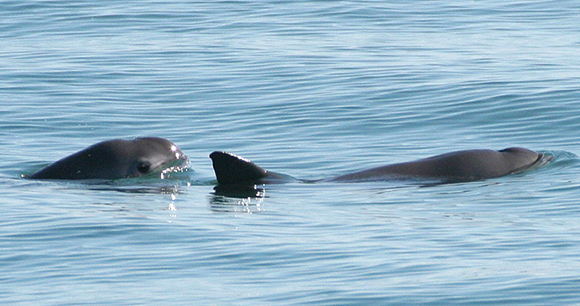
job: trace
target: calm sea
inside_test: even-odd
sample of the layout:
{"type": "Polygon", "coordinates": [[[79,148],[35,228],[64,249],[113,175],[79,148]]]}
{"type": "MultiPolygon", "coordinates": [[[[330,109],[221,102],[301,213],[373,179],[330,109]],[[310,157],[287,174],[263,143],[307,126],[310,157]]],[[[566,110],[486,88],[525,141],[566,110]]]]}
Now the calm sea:
{"type": "Polygon", "coordinates": [[[36,1],[0,1],[0,303],[10,305],[106,304],[111,305],[232,305],[481,304],[580,304],[580,22],[580,1],[500,1],[36,1]],[[260,186],[260,195],[224,195],[215,191],[209,152],[222,149],[247,157],[266,168],[302,179],[326,178],[372,167],[464,149],[485,148],[498,149],[520,146],[555,155],[555,160],[542,168],[517,175],[477,182],[431,186],[400,182],[292,184],[260,186]],[[105,139],[157,136],[172,140],[191,158],[191,172],[166,180],[135,180],[105,184],[36,181],[20,178],[51,162],[105,139]]]}

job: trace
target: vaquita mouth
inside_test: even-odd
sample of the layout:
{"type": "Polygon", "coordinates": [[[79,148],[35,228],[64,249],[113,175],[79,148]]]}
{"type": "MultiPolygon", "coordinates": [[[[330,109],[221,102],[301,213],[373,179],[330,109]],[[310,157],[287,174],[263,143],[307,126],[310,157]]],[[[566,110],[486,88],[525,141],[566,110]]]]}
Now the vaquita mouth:
{"type": "Polygon", "coordinates": [[[181,154],[177,159],[165,165],[160,172],[160,178],[163,179],[167,178],[168,175],[172,173],[179,173],[187,171],[190,167],[190,163],[189,158],[185,155],[181,154]]]}

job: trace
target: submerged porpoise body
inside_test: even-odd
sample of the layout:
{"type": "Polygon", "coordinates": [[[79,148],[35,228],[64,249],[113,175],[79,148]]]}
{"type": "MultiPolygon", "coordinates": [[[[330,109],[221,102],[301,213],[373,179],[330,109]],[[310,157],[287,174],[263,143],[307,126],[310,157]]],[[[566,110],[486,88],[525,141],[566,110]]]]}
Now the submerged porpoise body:
{"type": "Polygon", "coordinates": [[[32,174],[28,178],[35,179],[76,180],[99,179],[109,180],[138,177],[169,168],[187,165],[188,159],[178,147],[169,140],[155,137],[144,137],[130,140],[118,139],[103,141],[55,162],[44,168],[32,174]]]}
{"type": "MultiPolygon", "coordinates": [[[[492,150],[469,150],[452,152],[414,161],[395,164],[379,167],[321,180],[319,181],[354,182],[396,180],[431,179],[446,182],[466,182],[499,177],[523,171],[539,163],[543,155],[527,149],[514,147],[498,151],[492,150]]],[[[246,159],[227,152],[213,152],[210,156],[219,185],[255,183],[281,183],[296,180],[288,176],[268,171],[246,159]]]]}

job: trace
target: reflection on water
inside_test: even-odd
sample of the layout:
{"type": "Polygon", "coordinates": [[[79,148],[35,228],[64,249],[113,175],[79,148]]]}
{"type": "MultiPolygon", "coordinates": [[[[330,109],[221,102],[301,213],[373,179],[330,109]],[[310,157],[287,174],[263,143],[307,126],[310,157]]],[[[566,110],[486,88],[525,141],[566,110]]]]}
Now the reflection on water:
{"type": "Polygon", "coordinates": [[[124,186],[104,185],[101,185],[89,188],[89,189],[93,190],[104,191],[116,191],[126,193],[144,193],[161,194],[165,194],[176,195],[182,193],[181,186],[177,185],[167,186],[124,186]]]}
{"type": "Polygon", "coordinates": [[[210,206],[212,211],[217,212],[238,212],[253,213],[262,211],[261,203],[264,201],[266,191],[263,185],[259,187],[256,184],[251,186],[216,186],[213,193],[209,195],[210,206]]]}

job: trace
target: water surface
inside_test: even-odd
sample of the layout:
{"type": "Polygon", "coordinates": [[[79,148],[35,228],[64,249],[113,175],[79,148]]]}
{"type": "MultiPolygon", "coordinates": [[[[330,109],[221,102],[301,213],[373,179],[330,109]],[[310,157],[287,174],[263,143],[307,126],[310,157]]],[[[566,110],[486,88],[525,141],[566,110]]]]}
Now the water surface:
{"type": "Polygon", "coordinates": [[[0,10],[0,186],[3,190],[0,217],[0,301],[7,304],[252,304],[573,304],[580,302],[579,176],[580,96],[580,27],[577,22],[580,6],[576,1],[442,1],[346,2],[324,1],[265,2],[111,1],[88,2],[2,1],[0,10]],[[291,184],[262,186],[258,195],[233,197],[215,192],[209,153],[223,149],[249,158],[268,169],[303,179],[318,179],[457,150],[481,148],[499,149],[520,146],[556,155],[555,161],[542,168],[512,176],[477,182],[431,186],[400,182],[291,184]],[[156,136],[172,140],[190,157],[193,170],[178,178],[95,184],[25,180],[19,176],[104,139],[156,136]]]}

